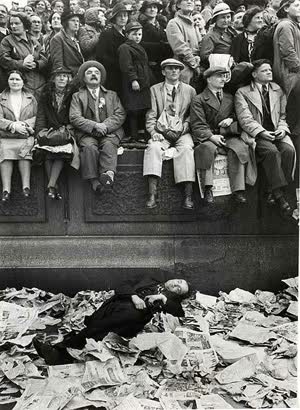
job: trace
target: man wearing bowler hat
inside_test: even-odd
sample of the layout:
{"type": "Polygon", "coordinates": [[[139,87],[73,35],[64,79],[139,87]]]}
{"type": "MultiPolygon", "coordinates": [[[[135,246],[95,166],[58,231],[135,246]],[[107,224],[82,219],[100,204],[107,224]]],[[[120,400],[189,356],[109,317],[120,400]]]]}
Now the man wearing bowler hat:
{"type": "Polygon", "coordinates": [[[70,122],[74,126],[76,138],[80,148],[81,170],[83,179],[89,180],[92,188],[96,193],[101,193],[106,189],[112,188],[117,165],[117,152],[120,141],[124,134],[122,127],[126,116],[125,112],[116,93],[107,89],[103,86],[106,76],[106,71],[101,63],[94,61],[88,61],[81,65],[78,72],[78,78],[82,86],[79,91],[73,95],[70,110],[70,122]]]}
{"type": "Polygon", "coordinates": [[[148,178],[149,196],[146,205],[147,208],[155,208],[157,205],[157,187],[158,181],[161,176],[163,159],[169,159],[168,152],[170,147],[174,147],[172,158],[173,158],[175,184],[183,184],[184,193],[183,208],[190,210],[194,208],[192,197],[193,183],[195,180],[195,169],[193,151],[193,141],[190,133],[189,110],[192,99],[196,94],[194,88],[180,81],[179,80],[181,70],[184,69],[184,64],[175,59],[167,59],[161,62],[162,73],[166,80],[151,87],[151,108],[146,115],[146,128],[151,137],[144,154],[143,175],[148,178]]]}
{"type": "Polygon", "coordinates": [[[227,153],[229,179],[234,200],[240,203],[246,203],[245,190],[245,167],[249,160],[249,151],[248,147],[240,138],[237,122],[234,115],[234,109],[233,96],[224,92],[223,89],[228,77],[228,72],[226,68],[217,66],[207,69],[204,73],[204,77],[207,81],[207,86],[202,93],[196,96],[193,100],[191,106],[191,125],[192,133],[196,147],[194,152],[196,168],[201,170],[205,185],[204,198],[207,203],[213,203],[213,169],[215,156],[219,153],[227,153]]]}

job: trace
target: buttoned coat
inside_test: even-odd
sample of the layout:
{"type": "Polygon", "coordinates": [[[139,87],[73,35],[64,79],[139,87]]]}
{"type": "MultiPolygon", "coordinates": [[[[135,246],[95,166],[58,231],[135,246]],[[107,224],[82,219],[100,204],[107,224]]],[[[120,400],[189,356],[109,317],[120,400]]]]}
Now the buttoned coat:
{"type": "Polygon", "coordinates": [[[72,75],[75,76],[77,73],[79,68],[84,61],[83,56],[72,39],[67,35],[64,29],[60,29],[62,30],[52,38],[50,42],[50,57],[53,71],[60,67],[67,67],[72,71],[72,75]]]}
{"type": "MultiPolygon", "coordinates": [[[[260,92],[253,82],[249,85],[238,89],[235,95],[235,109],[238,121],[242,129],[241,137],[254,151],[255,145],[255,139],[259,137],[259,133],[266,131],[262,125],[263,121],[263,111],[262,100],[260,92]]],[[[290,131],[286,120],[286,97],[283,91],[279,85],[273,82],[269,83],[269,94],[271,113],[271,117],[275,130],[284,130],[288,135],[290,131]]],[[[293,146],[290,136],[286,135],[281,141],[293,146]]]]}
{"type": "Polygon", "coordinates": [[[233,98],[230,94],[224,93],[221,103],[207,86],[204,91],[193,99],[191,106],[191,114],[190,112],[192,135],[195,143],[198,147],[195,152],[196,165],[199,164],[201,169],[209,169],[213,163],[216,153],[218,147],[213,142],[209,141],[210,137],[215,134],[221,135],[220,127],[218,125],[221,121],[227,118],[231,118],[235,120],[226,130],[226,147],[235,152],[240,162],[245,165],[249,160],[249,150],[246,144],[240,139],[237,121],[235,119],[233,98]]]}
{"type": "Polygon", "coordinates": [[[96,60],[103,64],[106,70],[107,75],[105,84],[108,89],[115,91],[120,95],[121,88],[122,84],[121,79],[121,72],[119,67],[118,58],[118,48],[126,41],[126,37],[117,31],[114,26],[109,28],[101,33],[98,43],[96,47],[96,60]]]}
{"type": "Polygon", "coordinates": [[[300,28],[298,23],[288,19],[282,19],[277,25],[275,30],[273,39],[274,55],[274,62],[273,67],[275,80],[281,85],[288,96],[297,82],[300,82],[300,28]]]}
{"type": "Polygon", "coordinates": [[[11,34],[5,37],[2,41],[0,47],[0,65],[8,72],[12,70],[18,70],[23,73],[27,83],[26,86],[30,91],[38,95],[45,83],[45,78],[42,73],[47,64],[47,59],[41,45],[34,37],[27,33],[26,36],[26,40],[22,38],[21,39],[11,34]],[[29,54],[33,54],[36,65],[36,69],[30,70],[24,68],[23,63],[24,60],[29,54]]]}
{"type": "MultiPolygon", "coordinates": [[[[156,130],[157,121],[165,108],[164,91],[164,82],[152,86],[150,90],[151,90],[151,109],[147,111],[146,118],[146,128],[151,136],[159,131],[156,130]]],[[[178,90],[178,99],[180,106],[178,113],[181,120],[183,120],[184,130],[182,133],[183,134],[190,132],[190,119],[189,115],[190,107],[191,102],[196,93],[195,89],[187,84],[180,82],[178,90]]]]}
{"type": "MultiPolygon", "coordinates": [[[[96,123],[95,106],[96,105],[88,103],[92,100],[88,98],[88,91],[86,88],[81,88],[77,93],[73,94],[70,109],[70,123],[74,126],[76,139],[78,143],[84,135],[91,135],[96,123]],[[87,112],[91,110],[95,118],[87,118],[87,112]]],[[[101,89],[104,94],[107,117],[103,122],[107,128],[107,135],[112,134],[116,135],[120,139],[124,136],[124,132],[122,126],[126,118],[126,114],[118,96],[115,92],[108,90],[101,85],[101,89]]]]}
{"type": "MultiPolygon", "coordinates": [[[[27,136],[7,131],[8,127],[16,120],[13,110],[9,100],[9,92],[6,90],[0,94],[0,137],[5,138],[27,138],[27,136]]],[[[34,128],[35,124],[37,109],[37,101],[31,93],[24,91],[22,94],[22,101],[19,121],[23,121],[30,127],[34,128]]]]}
{"type": "Polygon", "coordinates": [[[193,69],[198,66],[197,60],[194,56],[199,56],[199,48],[198,37],[194,25],[192,18],[188,16],[182,15],[179,10],[177,14],[173,19],[172,18],[169,22],[166,29],[167,38],[170,45],[172,49],[174,54],[174,58],[178,59],[184,63],[186,67],[181,73],[181,78],[184,82],[189,83],[193,75],[193,69]]]}

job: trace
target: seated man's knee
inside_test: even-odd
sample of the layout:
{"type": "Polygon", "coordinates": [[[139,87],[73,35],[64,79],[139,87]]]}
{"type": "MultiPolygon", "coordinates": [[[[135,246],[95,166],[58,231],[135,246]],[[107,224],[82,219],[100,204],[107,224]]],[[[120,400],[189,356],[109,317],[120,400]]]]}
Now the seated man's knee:
{"type": "Polygon", "coordinates": [[[147,151],[156,152],[160,153],[162,150],[162,146],[160,141],[157,141],[149,140],[146,150],[147,148],[147,151]]]}

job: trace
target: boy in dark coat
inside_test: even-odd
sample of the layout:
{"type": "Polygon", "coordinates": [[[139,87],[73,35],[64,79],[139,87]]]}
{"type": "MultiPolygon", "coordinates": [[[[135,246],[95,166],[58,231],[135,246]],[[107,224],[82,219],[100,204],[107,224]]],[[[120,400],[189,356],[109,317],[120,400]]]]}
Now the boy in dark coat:
{"type": "Polygon", "coordinates": [[[127,38],[127,41],[119,47],[118,52],[120,69],[122,73],[122,102],[127,112],[130,134],[132,140],[138,140],[138,135],[139,125],[144,127],[146,110],[151,107],[150,84],[148,61],[147,55],[143,47],[139,44],[142,38],[142,26],[137,22],[132,22],[127,25],[125,30],[127,38]]]}
{"type": "Polygon", "coordinates": [[[115,295],[103,303],[100,308],[91,315],[85,319],[85,328],[76,335],[73,331],[67,335],[62,342],[54,346],[41,342],[37,339],[34,339],[34,345],[39,355],[45,359],[46,363],[51,365],[69,363],[73,361],[73,359],[66,350],[67,347],[82,349],[86,343],[86,338],[92,338],[97,341],[103,339],[109,332],[113,332],[123,337],[131,338],[137,335],[152,318],[155,313],[160,311],[171,314],[177,317],[184,317],[184,312],[181,305],[181,301],[186,298],[189,292],[189,285],[184,279],[172,279],[163,283],[153,280],[141,282],[135,286],[131,286],[128,282],[115,291],[115,295]]]}

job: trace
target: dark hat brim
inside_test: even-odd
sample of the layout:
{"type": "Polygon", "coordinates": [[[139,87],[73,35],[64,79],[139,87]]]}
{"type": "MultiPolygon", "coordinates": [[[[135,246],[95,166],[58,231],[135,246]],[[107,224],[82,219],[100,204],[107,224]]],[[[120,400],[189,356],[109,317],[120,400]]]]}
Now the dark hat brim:
{"type": "Polygon", "coordinates": [[[163,6],[160,2],[154,0],[152,1],[144,1],[140,9],[140,12],[144,13],[146,9],[152,5],[156,5],[158,9],[158,11],[162,10],[163,6]]]}
{"type": "Polygon", "coordinates": [[[128,15],[131,11],[126,8],[126,6],[123,7],[113,12],[113,11],[112,9],[111,14],[108,18],[107,17],[108,21],[112,21],[119,13],[124,12],[128,13],[128,15]]]}

